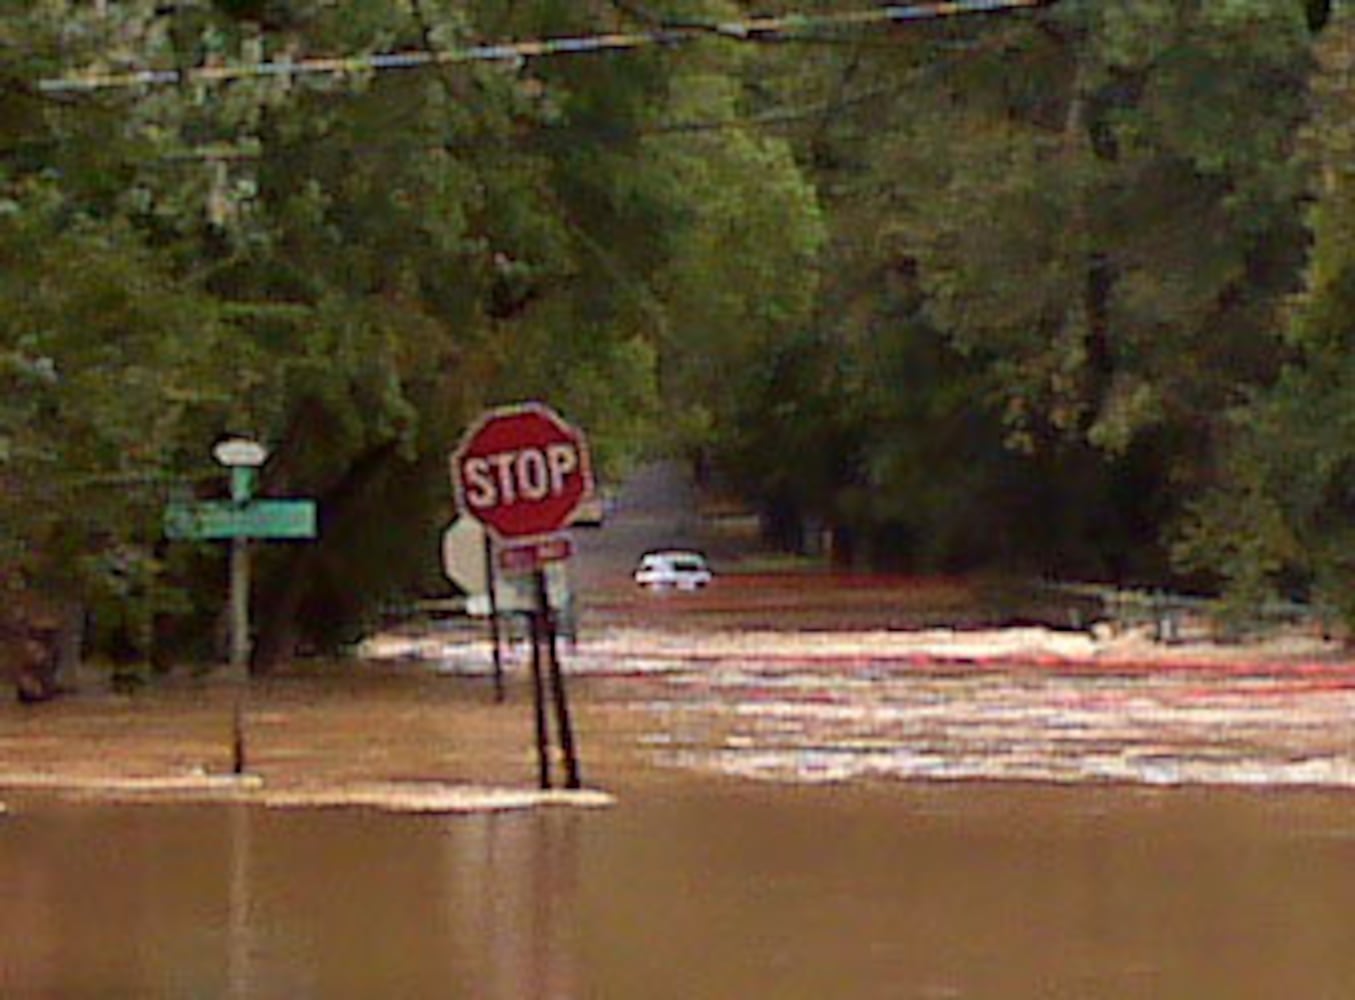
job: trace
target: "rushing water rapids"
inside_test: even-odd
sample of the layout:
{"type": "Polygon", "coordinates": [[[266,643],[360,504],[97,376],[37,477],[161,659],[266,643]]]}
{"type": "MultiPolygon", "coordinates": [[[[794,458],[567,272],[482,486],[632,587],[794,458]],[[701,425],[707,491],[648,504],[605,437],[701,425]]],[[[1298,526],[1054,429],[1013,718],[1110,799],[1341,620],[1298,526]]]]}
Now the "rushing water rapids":
{"type": "MultiPolygon", "coordinates": [[[[594,774],[674,767],[802,783],[853,780],[1005,780],[1100,783],[1355,787],[1355,753],[1346,725],[1355,713],[1355,665],[1325,649],[1167,651],[1125,646],[1094,648],[1085,636],[1032,629],[993,633],[681,633],[629,628],[582,636],[566,653],[584,758],[594,774]]],[[[389,799],[400,807],[454,808],[448,787],[533,784],[529,694],[521,645],[510,645],[507,657],[512,705],[494,705],[487,680],[490,652],[478,633],[456,630],[374,640],[363,651],[380,659],[307,667],[245,687],[217,678],[179,678],[131,697],[96,689],[36,711],[9,706],[0,715],[0,786],[118,792],[163,792],[295,804],[389,799]],[[250,785],[227,776],[232,712],[244,714],[250,785]]]]}
{"type": "MultiPolygon", "coordinates": [[[[963,779],[1171,784],[1350,787],[1355,784],[1355,756],[1345,727],[1355,711],[1355,665],[1318,641],[1276,647],[1171,649],[1130,642],[1099,645],[1085,635],[1026,629],[989,632],[679,634],[620,629],[580,643],[570,657],[576,674],[612,679],[601,688],[607,699],[640,711],[648,722],[641,740],[661,762],[739,775],[799,782],[860,779],[943,780],[963,779]]],[[[423,658],[445,671],[466,676],[482,673],[489,654],[474,640],[425,638],[374,646],[388,655],[423,658]]]]}

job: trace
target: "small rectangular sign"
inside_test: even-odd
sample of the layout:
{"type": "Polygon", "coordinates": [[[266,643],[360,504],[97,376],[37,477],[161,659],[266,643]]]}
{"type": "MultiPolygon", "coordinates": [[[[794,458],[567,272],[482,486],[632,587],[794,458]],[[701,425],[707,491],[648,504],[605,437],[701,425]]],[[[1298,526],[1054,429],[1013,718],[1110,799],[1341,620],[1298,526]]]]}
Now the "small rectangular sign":
{"type": "Polygon", "coordinates": [[[572,553],[572,543],[567,536],[559,535],[501,548],[498,554],[499,567],[506,572],[515,573],[524,573],[536,570],[548,563],[561,561],[569,558],[572,553]]]}
{"type": "Polygon", "coordinates": [[[256,500],[243,505],[227,501],[171,502],[164,513],[164,532],[168,539],[205,540],[243,538],[280,539],[307,539],[317,537],[316,502],[311,500],[256,500]]]}

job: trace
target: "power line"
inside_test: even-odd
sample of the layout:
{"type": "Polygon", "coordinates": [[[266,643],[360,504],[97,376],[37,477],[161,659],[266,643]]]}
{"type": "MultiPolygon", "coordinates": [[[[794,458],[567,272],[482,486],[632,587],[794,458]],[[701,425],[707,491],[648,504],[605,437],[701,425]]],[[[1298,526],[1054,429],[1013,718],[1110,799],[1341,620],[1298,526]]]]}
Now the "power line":
{"type": "MultiPolygon", "coordinates": [[[[902,90],[921,79],[951,68],[947,62],[935,62],[913,68],[904,79],[892,85],[868,88],[823,101],[774,107],[755,113],[722,117],[699,117],[665,120],[626,126],[586,125],[542,125],[526,135],[487,137],[430,137],[424,142],[363,142],[343,144],[344,153],[359,155],[405,152],[413,148],[451,152],[545,152],[556,146],[585,140],[594,145],[631,143],[639,139],[751,129],[774,129],[787,127],[897,96],[902,90]]],[[[220,142],[156,155],[149,160],[167,164],[198,164],[202,162],[256,161],[262,158],[260,148],[220,142]]],[[[60,146],[59,138],[0,147],[0,156],[15,154],[25,149],[41,150],[60,146]]],[[[872,126],[860,134],[872,134],[876,128],[872,126]]]]}
{"type": "Polygon", "coordinates": [[[942,0],[901,5],[890,5],[826,15],[796,14],[756,17],[738,21],[678,22],[642,31],[534,39],[428,50],[206,66],[178,69],[145,69],[110,72],[90,72],[40,80],[38,90],[50,94],[195,83],[217,83],[250,78],[336,75],[487,62],[505,62],[683,45],[713,36],[739,42],[781,42],[881,24],[917,22],[969,15],[988,14],[1050,6],[1058,0],[942,0]]]}

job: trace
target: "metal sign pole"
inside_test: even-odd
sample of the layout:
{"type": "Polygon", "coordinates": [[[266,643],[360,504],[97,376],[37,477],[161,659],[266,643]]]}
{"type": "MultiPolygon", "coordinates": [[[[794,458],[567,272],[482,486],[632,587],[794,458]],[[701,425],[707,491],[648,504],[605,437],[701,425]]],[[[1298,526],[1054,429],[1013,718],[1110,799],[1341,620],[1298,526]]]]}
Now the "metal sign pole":
{"type": "MultiPolygon", "coordinates": [[[[314,500],[254,500],[258,471],[268,458],[267,448],[255,441],[244,438],[228,438],[217,443],[212,450],[213,458],[230,472],[230,499],[198,501],[171,500],[162,514],[165,536],[172,540],[229,540],[229,592],[225,603],[229,629],[229,658],[231,667],[247,675],[251,651],[250,626],[250,538],[314,539],[317,535],[316,504],[314,500]]],[[[245,769],[245,746],[243,726],[245,678],[240,678],[232,716],[232,753],[234,774],[242,774],[245,769]]]]}
{"type": "MultiPolygon", "coordinates": [[[[230,661],[233,669],[243,674],[248,673],[250,653],[250,563],[249,541],[247,537],[233,537],[230,543],[230,591],[229,595],[231,631],[230,640],[230,661]]],[[[232,772],[237,775],[245,774],[246,758],[244,729],[243,678],[236,679],[238,685],[233,705],[232,722],[232,772]]],[[[239,508],[245,508],[249,503],[253,491],[255,468],[246,466],[231,467],[231,502],[239,508]]]]}
{"type": "Polygon", "coordinates": [[[556,714],[556,728],[564,760],[565,778],[565,787],[569,789],[581,789],[581,782],[563,676],[558,656],[555,614],[549,604],[545,569],[536,569],[535,581],[547,647],[547,665],[556,714]]]}
{"type": "MultiPolygon", "coordinates": [[[[244,538],[231,539],[230,558],[230,600],[231,609],[230,662],[235,670],[247,673],[250,650],[249,627],[249,602],[250,582],[248,540],[244,538]]],[[[232,773],[239,775],[244,774],[246,768],[245,751],[243,693],[247,678],[240,676],[233,681],[237,686],[234,700],[232,718],[232,773]]]]}
{"type": "Polygon", "coordinates": [[[244,538],[233,538],[230,544],[230,663],[233,668],[247,668],[250,653],[249,618],[250,574],[248,540],[244,538]]]}
{"type": "MultiPolygon", "coordinates": [[[[231,665],[237,669],[247,666],[249,655],[249,607],[250,587],[249,556],[246,537],[238,536],[231,539],[230,560],[230,585],[231,665]]],[[[252,497],[256,471],[252,466],[237,465],[230,467],[231,478],[230,487],[232,504],[239,509],[247,508],[252,497]]]]}
{"type": "Polygon", "coordinates": [[[493,673],[496,702],[503,703],[506,697],[502,659],[499,617],[496,590],[496,568],[494,564],[494,544],[489,532],[485,531],[483,535],[487,593],[489,609],[489,621],[492,650],[493,673]]]}
{"type": "Polygon", "coordinates": [[[552,787],[549,756],[549,741],[541,658],[544,618],[544,611],[539,607],[530,614],[531,652],[531,667],[533,680],[534,713],[538,760],[539,787],[543,790],[548,790],[552,787]]]}

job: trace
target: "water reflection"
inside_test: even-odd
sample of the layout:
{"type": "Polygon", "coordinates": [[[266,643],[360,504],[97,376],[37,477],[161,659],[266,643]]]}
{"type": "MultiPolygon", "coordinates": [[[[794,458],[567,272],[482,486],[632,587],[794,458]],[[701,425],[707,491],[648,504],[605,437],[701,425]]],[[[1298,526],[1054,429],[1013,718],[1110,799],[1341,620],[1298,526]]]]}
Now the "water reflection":
{"type": "Polygon", "coordinates": [[[458,835],[446,839],[444,884],[457,888],[446,896],[451,942],[457,953],[457,966],[469,971],[461,994],[487,998],[564,998],[578,996],[570,913],[577,905],[577,816],[541,813],[526,816],[495,814],[458,821],[458,835]]]}
{"type": "Polygon", "coordinates": [[[251,881],[251,850],[250,810],[242,807],[228,809],[229,849],[229,886],[227,936],[227,976],[230,997],[244,998],[255,994],[251,957],[254,947],[251,930],[253,925],[251,881]]]}
{"type": "Polygon", "coordinates": [[[8,943],[0,960],[0,994],[7,996],[449,996],[485,998],[550,998],[579,996],[571,913],[577,905],[578,817],[556,813],[494,815],[441,819],[339,813],[285,814],[248,807],[163,808],[28,804],[0,825],[0,920],[8,943]]]}
{"type": "Polygon", "coordinates": [[[20,801],[0,823],[0,995],[7,997],[339,997],[569,998],[878,997],[1334,997],[1348,995],[1355,968],[1344,923],[1355,888],[1355,833],[1346,796],[1014,786],[854,786],[795,788],[695,780],[632,796],[607,813],[538,812],[450,818],[394,816],[357,811],[271,811],[254,807],[138,807],[20,801]]]}

